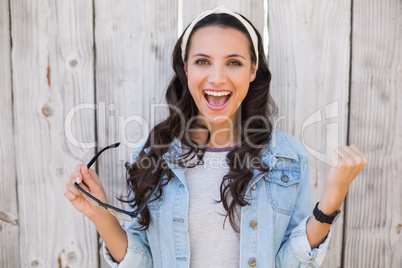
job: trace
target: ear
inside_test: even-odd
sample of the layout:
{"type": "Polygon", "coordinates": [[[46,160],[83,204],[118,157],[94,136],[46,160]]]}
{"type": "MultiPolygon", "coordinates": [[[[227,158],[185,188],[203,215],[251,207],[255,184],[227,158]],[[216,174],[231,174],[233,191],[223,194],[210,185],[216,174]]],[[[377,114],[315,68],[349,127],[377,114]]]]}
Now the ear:
{"type": "Polygon", "coordinates": [[[184,63],[184,70],[187,76],[188,69],[187,71],[187,63],[184,63]]]}
{"type": "Polygon", "coordinates": [[[250,83],[253,82],[256,77],[257,69],[255,64],[252,65],[252,66],[250,78],[250,83]]]}

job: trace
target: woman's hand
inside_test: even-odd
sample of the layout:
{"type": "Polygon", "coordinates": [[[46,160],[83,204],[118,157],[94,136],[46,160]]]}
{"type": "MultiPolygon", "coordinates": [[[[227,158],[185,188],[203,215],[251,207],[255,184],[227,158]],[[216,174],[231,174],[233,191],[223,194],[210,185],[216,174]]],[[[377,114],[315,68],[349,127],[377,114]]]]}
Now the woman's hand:
{"type": "Polygon", "coordinates": [[[73,185],[76,181],[80,187],[104,203],[107,203],[107,199],[102,185],[95,171],[91,169],[88,170],[87,166],[79,164],[76,167],[74,172],[70,175],[70,179],[66,183],[66,187],[64,194],[76,209],[88,217],[94,224],[114,259],[118,262],[121,262],[126,254],[128,245],[126,233],[119,224],[118,220],[103,207],[93,205],[92,203],[85,198],[83,193],[73,185]]]}
{"type": "Polygon", "coordinates": [[[85,198],[83,193],[74,186],[74,183],[77,182],[81,188],[82,188],[90,194],[97,198],[104,203],[107,203],[107,198],[104,190],[99,178],[94,170],[90,169],[88,170],[87,166],[81,164],[77,164],[75,170],[72,174],[71,172],[70,179],[66,183],[66,188],[64,194],[69,200],[74,207],[80,212],[87,216],[91,220],[98,216],[109,214],[103,207],[93,205],[88,201],[89,197],[85,198]]]}
{"type": "MultiPolygon", "coordinates": [[[[330,157],[332,165],[326,178],[323,195],[317,207],[326,215],[331,215],[340,208],[343,202],[350,185],[367,163],[367,159],[363,152],[355,145],[353,144],[349,146],[345,145],[330,153],[330,157]]],[[[309,243],[312,248],[317,248],[325,239],[330,229],[331,224],[319,222],[315,217],[310,217],[307,223],[306,231],[309,243]]]]}
{"type": "Polygon", "coordinates": [[[333,212],[340,207],[351,184],[367,163],[367,158],[357,145],[353,144],[349,146],[345,145],[339,147],[336,151],[331,152],[330,157],[332,165],[328,174],[327,175],[324,188],[324,193],[319,205],[322,207],[324,206],[331,207],[329,213],[333,212]]]}

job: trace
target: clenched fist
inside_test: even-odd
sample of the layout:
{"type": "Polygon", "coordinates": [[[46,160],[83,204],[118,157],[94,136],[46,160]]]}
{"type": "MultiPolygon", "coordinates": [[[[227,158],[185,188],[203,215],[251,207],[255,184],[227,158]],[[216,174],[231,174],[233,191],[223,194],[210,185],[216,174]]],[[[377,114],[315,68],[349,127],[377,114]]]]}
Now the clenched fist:
{"type": "Polygon", "coordinates": [[[330,157],[332,165],[328,174],[327,173],[324,189],[324,193],[322,202],[326,202],[332,204],[333,207],[339,208],[343,201],[352,182],[366,165],[368,161],[364,154],[357,145],[351,144],[350,146],[344,145],[332,152],[331,151],[330,157]]]}

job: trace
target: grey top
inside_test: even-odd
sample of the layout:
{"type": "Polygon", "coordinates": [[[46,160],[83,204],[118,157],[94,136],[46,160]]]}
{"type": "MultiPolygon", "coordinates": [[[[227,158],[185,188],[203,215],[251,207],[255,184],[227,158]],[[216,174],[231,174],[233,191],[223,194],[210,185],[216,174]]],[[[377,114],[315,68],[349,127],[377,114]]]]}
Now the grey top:
{"type": "Polygon", "coordinates": [[[189,266],[193,268],[202,267],[239,267],[239,256],[240,238],[232,228],[227,217],[225,225],[223,225],[226,213],[221,201],[220,203],[215,202],[220,199],[220,187],[223,177],[228,173],[229,169],[226,159],[226,155],[233,147],[225,148],[210,148],[205,152],[203,165],[199,165],[194,168],[188,168],[184,171],[189,194],[189,210],[188,214],[189,222],[188,228],[190,241],[191,262],[189,266]]]}

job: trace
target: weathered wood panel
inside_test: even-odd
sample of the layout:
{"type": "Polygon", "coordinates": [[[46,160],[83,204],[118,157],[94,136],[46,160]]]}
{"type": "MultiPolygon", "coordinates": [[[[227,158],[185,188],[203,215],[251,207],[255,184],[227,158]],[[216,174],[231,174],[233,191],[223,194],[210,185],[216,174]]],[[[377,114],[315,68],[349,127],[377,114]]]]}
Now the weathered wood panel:
{"type": "Polygon", "coordinates": [[[1,124],[0,133],[0,249],[0,267],[19,267],[19,255],[18,232],[19,234],[16,182],[14,138],[13,133],[13,113],[12,94],[11,71],[11,58],[9,12],[9,4],[7,0],[1,0],[0,3],[0,106],[2,110],[0,114],[0,120],[1,124]]]}
{"type": "Polygon", "coordinates": [[[376,267],[402,267],[401,211],[402,173],[400,161],[402,157],[402,46],[402,1],[367,1],[355,0],[353,4],[353,20],[352,79],[350,129],[350,143],[360,144],[368,159],[368,164],[350,188],[347,199],[347,211],[345,237],[344,267],[363,268],[376,267]]]}
{"type": "MultiPolygon", "coordinates": [[[[369,164],[351,186],[347,199],[343,266],[341,258],[343,221],[339,220],[333,228],[333,237],[323,267],[398,267],[402,265],[401,253],[400,174],[401,145],[402,105],[401,89],[402,5],[400,1],[353,1],[353,8],[350,1],[297,1],[239,0],[179,1],[182,18],[177,17],[178,0],[162,1],[95,1],[95,8],[92,1],[5,1],[0,1],[0,103],[3,110],[1,114],[0,155],[0,267],[108,267],[97,253],[99,249],[93,225],[75,210],[63,196],[64,183],[77,162],[86,163],[95,152],[93,141],[100,148],[117,141],[122,141],[121,148],[107,152],[99,159],[99,172],[111,203],[121,207],[114,197],[124,192],[125,174],[123,165],[128,159],[134,143],[150,131],[152,112],[151,104],[163,102],[165,89],[172,72],[170,62],[172,49],[177,37],[177,23],[182,20],[184,29],[200,12],[223,4],[249,18],[262,34],[264,25],[268,23],[271,37],[269,62],[273,77],[271,90],[279,107],[279,117],[275,125],[303,141],[310,154],[313,197],[313,204],[320,198],[328,169],[327,154],[335,147],[346,143],[348,123],[350,143],[358,144],[369,158],[369,164]],[[352,71],[349,123],[348,116],[351,13],[353,9],[352,71]],[[93,12],[95,12],[96,70],[94,78],[93,12]],[[264,5],[267,1],[270,7],[268,21],[264,5]],[[70,118],[73,107],[80,109],[70,118]]],[[[158,110],[157,118],[166,116],[158,110]]]]}
{"type": "MultiPolygon", "coordinates": [[[[350,25],[351,7],[350,1],[310,1],[269,1],[269,13],[268,20],[270,41],[269,50],[269,63],[272,74],[271,92],[278,106],[278,118],[276,125],[300,140],[304,138],[303,145],[309,151],[311,168],[312,198],[312,208],[322,195],[326,175],[329,169],[329,152],[342,144],[346,144],[348,104],[349,62],[350,55],[350,25]]],[[[342,232],[343,220],[339,219],[337,223],[332,227],[333,234],[323,267],[341,267],[342,232]]]]}
{"type": "MultiPolygon", "coordinates": [[[[133,148],[134,144],[142,138],[147,136],[153,124],[151,120],[152,110],[152,104],[165,103],[164,96],[168,83],[173,73],[171,66],[171,54],[177,38],[177,0],[161,1],[154,0],[150,1],[96,1],[95,6],[96,69],[96,92],[98,109],[98,132],[99,148],[118,141],[122,142],[119,148],[106,153],[99,160],[99,174],[108,196],[109,203],[122,207],[122,203],[113,198],[126,192],[124,163],[129,160],[129,155],[133,148]]],[[[167,116],[159,113],[164,109],[157,109],[158,118],[167,116]]],[[[107,267],[101,255],[102,267],[107,267]]]]}
{"type": "Polygon", "coordinates": [[[183,30],[190,24],[192,20],[196,18],[200,13],[204,11],[213,9],[218,6],[223,5],[232,10],[243,15],[250,20],[260,33],[263,36],[264,22],[264,16],[266,12],[264,12],[264,0],[234,0],[218,0],[196,1],[192,0],[190,1],[183,1],[182,11],[183,21],[183,30]]]}
{"type": "Polygon", "coordinates": [[[94,115],[93,110],[78,112],[71,123],[64,122],[66,114],[73,106],[81,103],[94,101],[94,73],[92,1],[18,1],[10,1],[13,45],[12,51],[15,139],[18,186],[18,197],[20,232],[19,241],[20,267],[94,267],[98,266],[96,232],[90,223],[72,207],[63,195],[66,180],[77,162],[85,162],[93,155],[93,150],[88,151],[71,144],[72,140],[66,137],[65,128],[71,129],[79,141],[94,141],[94,115]]]}

